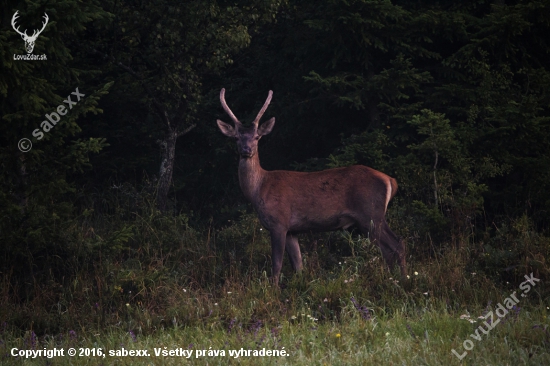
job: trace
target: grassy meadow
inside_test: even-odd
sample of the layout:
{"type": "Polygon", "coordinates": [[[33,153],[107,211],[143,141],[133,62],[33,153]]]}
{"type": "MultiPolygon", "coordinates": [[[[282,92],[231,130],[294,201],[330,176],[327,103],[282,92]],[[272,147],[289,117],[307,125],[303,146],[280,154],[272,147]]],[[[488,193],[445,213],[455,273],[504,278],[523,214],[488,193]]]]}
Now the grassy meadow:
{"type": "MultiPolygon", "coordinates": [[[[286,259],[280,288],[269,285],[270,245],[268,234],[253,214],[243,213],[239,220],[222,226],[194,229],[186,215],[171,217],[160,214],[150,205],[127,215],[116,212],[109,216],[86,212],[73,223],[57,223],[64,234],[54,248],[70,253],[70,260],[58,261],[55,249],[32,261],[24,281],[15,282],[12,273],[1,273],[0,342],[0,365],[165,365],[194,364],[217,365],[235,364],[252,365],[550,365],[549,295],[547,283],[550,239],[533,231],[527,218],[520,218],[500,227],[484,242],[469,242],[469,236],[456,238],[455,242],[438,244],[411,234],[406,237],[409,279],[405,284],[385,269],[379,250],[367,239],[351,231],[302,235],[304,272],[294,275],[286,259]],[[64,356],[28,358],[16,354],[21,350],[51,350],[64,349],[64,356]],[[499,320],[496,310],[515,290],[518,303],[499,320]],[[530,273],[537,279],[526,294],[520,287],[530,273]],[[123,350],[147,350],[149,356],[122,355],[123,350]],[[73,347],[78,354],[72,358],[66,354],[73,347]]],[[[390,217],[390,224],[396,232],[408,233],[395,217],[390,217]]]]}

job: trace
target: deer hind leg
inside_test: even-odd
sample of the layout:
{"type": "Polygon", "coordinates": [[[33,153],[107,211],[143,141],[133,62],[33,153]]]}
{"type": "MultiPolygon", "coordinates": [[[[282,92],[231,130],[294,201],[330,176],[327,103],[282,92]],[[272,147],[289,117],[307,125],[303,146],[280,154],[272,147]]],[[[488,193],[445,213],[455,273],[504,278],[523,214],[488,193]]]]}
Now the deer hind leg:
{"type": "Polygon", "coordinates": [[[372,222],[372,220],[368,226],[361,224],[359,226],[364,235],[368,236],[380,249],[387,266],[390,271],[394,268],[395,264],[399,265],[402,279],[406,278],[405,248],[403,243],[391,230],[384,219],[377,223],[372,222]]]}
{"type": "Polygon", "coordinates": [[[286,236],[286,246],[285,248],[292,265],[293,269],[297,272],[302,270],[302,258],[297,236],[288,233],[286,236]]]}
{"type": "Polygon", "coordinates": [[[399,265],[402,279],[405,280],[407,272],[406,269],[405,250],[405,246],[403,241],[398,238],[389,227],[385,220],[381,224],[381,228],[380,237],[381,247],[384,248],[387,254],[384,254],[386,261],[391,270],[397,263],[399,265]]]}

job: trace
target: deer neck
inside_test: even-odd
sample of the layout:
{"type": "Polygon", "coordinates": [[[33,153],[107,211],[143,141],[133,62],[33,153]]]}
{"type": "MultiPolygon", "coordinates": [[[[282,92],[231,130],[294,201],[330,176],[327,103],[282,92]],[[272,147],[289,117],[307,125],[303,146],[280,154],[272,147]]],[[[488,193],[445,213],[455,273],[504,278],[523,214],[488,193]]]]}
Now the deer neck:
{"type": "Polygon", "coordinates": [[[241,157],[239,163],[239,169],[238,169],[240,185],[243,193],[248,200],[254,204],[264,178],[266,171],[261,168],[258,153],[256,152],[253,157],[247,158],[241,157]]]}

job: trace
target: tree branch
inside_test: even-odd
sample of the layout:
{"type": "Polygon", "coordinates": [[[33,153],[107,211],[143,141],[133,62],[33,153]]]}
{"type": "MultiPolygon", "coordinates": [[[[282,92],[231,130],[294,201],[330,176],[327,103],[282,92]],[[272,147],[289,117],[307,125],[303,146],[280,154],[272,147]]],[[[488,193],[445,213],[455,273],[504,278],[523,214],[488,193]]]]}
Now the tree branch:
{"type": "Polygon", "coordinates": [[[184,130],[180,132],[178,132],[177,137],[183,136],[184,135],[188,133],[194,128],[196,127],[196,124],[193,124],[191,125],[184,130]]]}

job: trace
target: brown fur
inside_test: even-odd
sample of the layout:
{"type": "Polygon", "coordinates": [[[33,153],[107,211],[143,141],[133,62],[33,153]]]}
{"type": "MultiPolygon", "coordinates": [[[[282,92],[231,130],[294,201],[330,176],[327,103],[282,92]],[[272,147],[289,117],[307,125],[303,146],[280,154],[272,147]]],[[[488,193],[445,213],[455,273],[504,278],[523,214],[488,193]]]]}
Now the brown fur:
{"type": "MultiPolygon", "coordinates": [[[[359,165],[316,172],[268,171],[261,168],[258,153],[258,142],[261,137],[271,132],[275,121],[274,117],[259,127],[255,124],[251,127],[245,128],[236,119],[225,103],[222,90],[221,97],[222,103],[235,122],[235,127],[218,120],[218,126],[225,135],[236,138],[240,155],[239,168],[239,179],[241,188],[245,196],[253,205],[263,226],[270,232],[272,245],[272,278],[277,283],[281,271],[283,254],[286,250],[295,270],[301,270],[302,266],[301,254],[296,234],[311,231],[331,231],[355,225],[379,247],[389,268],[399,265],[402,277],[406,277],[405,248],[403,242],[391,231],[386,222],[385,217],[388,187],[391,186],[390,201],[395,195],[398,189],[396,180],[383,173],[368,167],[359,165]]],[[[262,111],[268,108],[265,103],[262,111]]]]}

